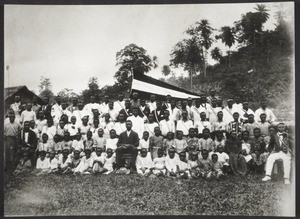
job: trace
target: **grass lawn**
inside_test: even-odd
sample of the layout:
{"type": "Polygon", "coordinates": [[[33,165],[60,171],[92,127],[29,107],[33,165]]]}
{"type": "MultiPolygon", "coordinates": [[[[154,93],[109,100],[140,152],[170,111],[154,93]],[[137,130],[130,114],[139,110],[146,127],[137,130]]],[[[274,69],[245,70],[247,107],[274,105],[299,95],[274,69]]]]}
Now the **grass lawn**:
{"type": "Polygon", "coordinates": [[[214,180],[208,181],[203,179],[195,180],[184,180],[165,178],[143,178],[135,174],[125,175],[112,175],[107,176],[101,175],[86,175],[82,176],[62,175],[35,176],[31,175],[21,176],[6,176],[4,192],[4,215],[127,215],[151,215],[155,214],[166,215],[248,215],[255,216],[259,215],[278,216],[289,213],[286,209],[290,209],[294,199],[294,185],[284,185],[281,181],[261,182],[262,175],[249,175],[241,177],[228,176],[220,181],[214,180]]]}

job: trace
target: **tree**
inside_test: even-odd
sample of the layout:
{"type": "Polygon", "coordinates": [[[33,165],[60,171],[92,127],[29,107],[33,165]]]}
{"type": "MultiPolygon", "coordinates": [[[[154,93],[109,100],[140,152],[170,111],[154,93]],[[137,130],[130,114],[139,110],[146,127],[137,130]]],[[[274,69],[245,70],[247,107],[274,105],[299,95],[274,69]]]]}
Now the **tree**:
{"type": "Polygon", "coordinates": [[[214,29],[211,27],[208,21],[209,20],[203,19],[199,22],[196,22],[195,25],[187,30],[186,33],[190,35],[196,39],[197,43],[202,49],[203,64],[204,78],[206,78],[206,66],[207,54],[207,50],[211,47],[213,40],[211,36],[214,29]]]}
{"type": "Polygon", "coordinates": [[[151,57],[147,54],[145,49],[134,44],[130,44],[116,54],[116,65],[120,67],[119,68],[114,77],[115,77],[118,83],[123,83],[128,84],[132,81],[131,80],[133,74],[144,74],[157,67],[157,56],[151,57]]]}
{"type": "Polygon", "coordinates": [[[202,66],[203,60],[203,55],[202,57],[203,52],[201,51],[201,47],[198,46],[197,41],[195,37],[194,37],[190,39],[185,39],[175,45],[172,51],[171,56],[171,61],[170,59],[171,66],[180,67],[178,66],[185,68],[183,69],[189,72],[190,80],[190,86],[191,92],[193,89],[193,75],[196,75],[196,72],[199,71],[202,66]]]}
{"type": "Polygon", "coordinates": [[[216,60],[216,61],[220,62],[222,59],[223,58],[222,53],[218,47],[215,47],[215,48],[211,50],[211,55],[212,59],[216,60]]]}
{"type": "Polygon", "coordinates": [[[223,43],[227,46],[228,46],[228,66],[230,66],[230,49],[231,47],[235,42],[234,29],[228,26],[222,26],[220,32],[222,32],[218,35],[216,35],[216,39],[221,39],[223,43]]]}
{"type": "Polygon", "coordinates": [[[64,88],[64,89],[57,93],[57,95],[59,95],[63,101],[67,102],[65,103],[70,103],[72,102],[72,98],[74,97],[78,97],[79,95],[74,92],[73,93],[73,89],[64,88]]]}
{"type": "Polygon", "coordinates": [[[164,76],[168,76],[171,72],[170,67],[168,65],[164,65],[162,68],[162,73],[164,76]]]}
{"type": "Polygon", "coordinates": [[[39,98],[40,96],[43,100],[46,97],[48,97],[51,103],[52,100],[53,102],[54,96],[54,95],[52,91],[52,85],[50,79],[42,76],[40,80],[39,90],[40,94],[39,92],[39,98]]]}
{"type": "Polygon", "coordinates": [[[83,90],[81,94],[84,104],[88,103],[90,99],[90,96],[95,96],[96,103],[100,101],[101,92],[99,88],[98,81],[97,77],[90,77],[88,83],[88,89],[83,90]]]}

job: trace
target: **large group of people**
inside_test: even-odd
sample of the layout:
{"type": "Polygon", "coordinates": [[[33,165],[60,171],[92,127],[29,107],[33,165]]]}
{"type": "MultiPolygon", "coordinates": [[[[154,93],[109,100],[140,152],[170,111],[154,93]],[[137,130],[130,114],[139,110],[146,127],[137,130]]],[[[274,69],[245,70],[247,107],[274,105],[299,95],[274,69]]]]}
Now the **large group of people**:
{"type": "Polygon", "coordinates": [[[250,172],[264,174],[263,181],[269,181],[274,171],[278,171],[280,160],[282,167],[286,184],[290,183],[291,156],[292,152],[285,123],[276,122],[276,118],[272,110],[268,108],[266,99],[261,99],[261,107],[254,111],[250,109],[247,100],[241,103],[239,97],[227,100],[225,107],[222,100],[212,91],[210,96],[202,95],[196,99],[189,98],[179,100],[167,95],[164,101],[158,100],[155,95],[151,95],[149,101],[139,97],[138,93],[134,92],[131,99],[124,100],[124,96],[120,94],[117,101],[110,100],[109,96],[105,96],[102,103],[97,102],[94,96],[90,96],[89,103],[85,104],[77,98],[73,98],[70,105],[59,96],[55,97],[55,104],[51,105],[48,97],[44,98],[44,106],[37,105],[35,98],[32,102],[22,103],[19,96],[15,96],[15,102],[11,105],[4,122],[5,152],[5,168],[13,170],[14,174],[29,172],[39,175],[54,173],[69,174],[109,174],[113,173],[124,174],[136,173],[143,176],[163,176],[189,179],[206,178],[221,178],[225,175],[244,175],[250,172]]]}

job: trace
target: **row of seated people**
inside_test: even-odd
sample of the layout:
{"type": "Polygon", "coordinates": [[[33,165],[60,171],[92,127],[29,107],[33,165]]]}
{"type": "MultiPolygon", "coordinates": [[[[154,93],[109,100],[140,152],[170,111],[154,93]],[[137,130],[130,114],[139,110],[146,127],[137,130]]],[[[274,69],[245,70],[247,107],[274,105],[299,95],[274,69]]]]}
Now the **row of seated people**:
{"type": "MultiPolygon", "coordinates": [[[[280,123],[277,127],[277,134],[274,126],[269,127],[268,136],[261,136],[261,131],[258,127],[253,129],[254,137],[250,138],[249,131],[245,130],[240,134],[235,130],[231,130],[230,134],[225,131],[217,130],[212,137],[209,128],[204,128],[201,135],[199,136],[196,128],[190,128],[188,136],[184,136],[183,131],[177,130],[175,138],[173,132],[168,132],[166,138],[161,135],[161,131],[159,126],[154,127],[154,135],[149,137],[149,131],[144,131],[141,140],[138,134],[131,130],[133,124],[131,120],[126,120],[126,130],[118,136],[115,130],[111,129],[109,138],[103,138],[103,129],[99,129],[97,138],[93,140],[93,133],[89,130],[86,135],[86,139],[82,138],[81,132],[76,133],[75,138],[71,138],[67,131],[62,139],[57,133],[53,141],[49,141],[47,133],[42,133],[42,140],[34,151],[34,146],[28,144],[23,148],[29,156],[31,163],[35,163],[36,158],[39,157],[36,165],[38,170],[40,156],[45,153],[50,159],[54,156],[56,160],[61,160],[63,156],[63,151],[74,158],[75,152],[79,152],[79,157],[85,160],[93,159],[89,164],[84,166],[89,168],[93,173],[98,168],[102,173],[104,162],[97,163],[101,167],[94,168],[95,163],[92,156],[85,153],[93,152],[95,156],[99,150],[99,156],[102,156],[102,151],[111,152],[111,156],[106,154],[104,157],[116,156],[116,164],[111,167],[116,167],[118,172],[123,170],[128,173],[132,172],[132,168],[136,168],[138,173],[149,175],[154,168],[149,164],[157,159],[160,149],[168,159],[170,150],[174,150],[174,156],[181,161],[194,159],[192,155],[196,156],[198,174],[196,176],[202,175],[206,177],[212,174],[208,174],[211,169],[203,175],[203,171],[198,169],[199,165],[203,167],[200,160],[209,158],[203,157],[203,153],[207,153],[215,158],[220,164],[222,172],[217,176],[222,176],[225,167],[226,172],[230,172],[236,175],[241,174],[243,175],[247,173],[248,168],[262,173],[265,169],[267,175],[264,180],[269,180],[274,162],[279,159],[284,159],[284,168],[286,183],[289,183],[291,152],[284,124],[280,123]],[[148,163],[151,167],[146,172],[140,173],[140,163],[143,170],[147,169],[139,160],[152,160],[148,163]],[[123,153],[130,153],[130,159],[122,158],[123,153]],[[134,138],[129,134],[132,132],[136,134],[134,138]],[[264,166],[267,162],[266,171],[264,166]],[[146,154],[142,152],[146,149],[146,154]],[[183,152],[185,155],[183,159],[183,152]]],[[[80,165],[74,169],[74,173],[84,173],[88,170],[80,165]]],[[[178,176],[177,172],[174,173],[167,168],[167,175],[178,176]]],[[[24,129],[29,130],[29,122],[25,122],[24,129]]],[[[194,175],[190,172],[186,172],[183,177],[194,175]]],[[[108,171],[104,171],[109,173],[112,169],[108,171]]]]}

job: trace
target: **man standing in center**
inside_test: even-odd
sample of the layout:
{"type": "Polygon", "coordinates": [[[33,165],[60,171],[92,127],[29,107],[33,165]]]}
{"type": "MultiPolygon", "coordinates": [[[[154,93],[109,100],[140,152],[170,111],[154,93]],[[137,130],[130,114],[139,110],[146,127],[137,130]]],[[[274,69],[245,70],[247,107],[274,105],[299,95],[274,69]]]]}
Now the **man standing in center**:
{"type": "Polygon", "coordinates": [[[131,156],[130,169],[131,173],[134,167],[138,151],[139,142],[139,138],[137,133],[132,130],[132,123],[129,119],[126,122],[126,129],[128,129],[120,134],[119,139],[117,143],[116,156],[116,162],[117,168],[120,168],[124,162],[122,162],[122,155],[125,154],[130,154],[131,156]]]}

